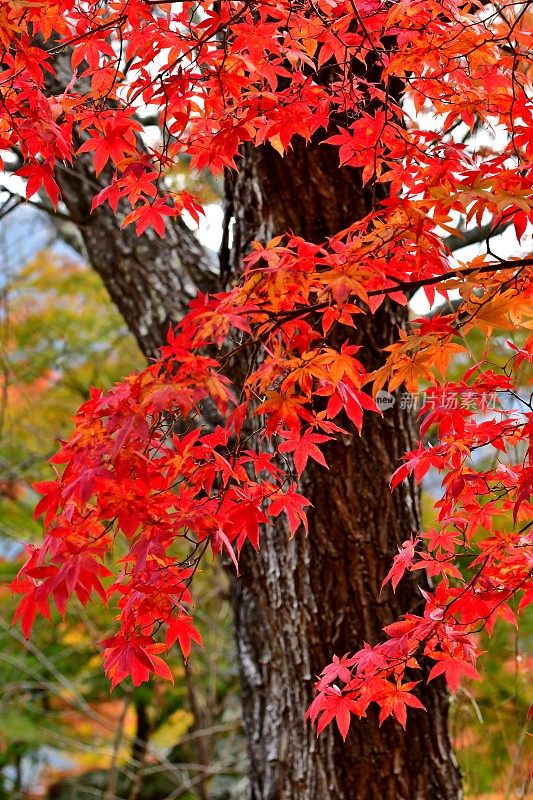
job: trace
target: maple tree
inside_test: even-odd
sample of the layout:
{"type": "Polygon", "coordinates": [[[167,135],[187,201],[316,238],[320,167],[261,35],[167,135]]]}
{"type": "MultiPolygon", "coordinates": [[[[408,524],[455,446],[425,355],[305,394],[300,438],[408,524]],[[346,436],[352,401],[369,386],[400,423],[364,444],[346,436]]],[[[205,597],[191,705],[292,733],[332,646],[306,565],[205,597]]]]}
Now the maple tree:
{"type": "Polygon", "coordinates": [[[0,147],[23,158],[17,173],[27,179],[27,196],[44,189],[53,205],[61,199],[60,165],[79,159],[107,182],[92,198],[93,212],[108,204],[124,228],[163,237],[182,212],[197,220],[201,209],[195,197],[165,185],[165,172],[184,154],[192,168],[231,173],[250,149],[271,147],[286,164],[295,153],[335,151],[338,164],[358,175],[371,204],[362,213],[317,238],[287,227],[244,247],[241,273],[217,290],[198,294],[178,326],[171,326],[159,358],[106,393],[95,390],[76,414],[74,431],[52,460],[58,477],[37,486],[46,531],[43,546],[33,549],[13,588],[23,596],[17,614],[27,635],[37,612],[48,618],[52,599],[61,613],[72,594],[86,604],[93,594],[117,603],[118,633],[103,642],[105,667],[113,685],[131,675],[136,686],[154,674],[173,678],[163,656],[177,641],[185,658],[199,638],[191,612],[191,584],[206,551],[227,556],[238,571],[240,554],[261,546],[261,531],[284,513],[291,537],[305,535],[311,503],[303,490],[311,461],[326,466],[332,446],[380,413],[374,399],[378,391],[426,388],[419,438],[390,477],[392,491],[408,480],[418,483],[431,470],[443,476],[436,530],[409,530],[384,582],[400,587],[405,572],[419,578],[425,604],[384,625],[384,637],[325,665],[308,713],[320,733],[333,719],[345,738],[353,715],[364,717],[377,705],[380,724],[391,715],[404,727],[409,708],[422,708],[420,685],[443,676],[453,692],[463,676],[478,679],[476,633],[502,619],[513,624],[531,599],[532,407],[522,389],[533,358],[531,255],[496,256],[488,232],[486,253],[464,262],[455,259],[443,235],[458,235],[458,222],[513,226],[519,245],[533,219],[531,204],[531,12],[529,3],[322,1],[156,3],[144,0],[19,5],[15,0],[2,6],[0,25],[3,59],[0,147]],[[383,360],[370,366],[361,332],[392,307],[404,309],[417,289],[438,309],[405,323],[400,311],[395,339],[383,343],[383,360]],[[472,357],[465,337],[475,329],[489,337],[495,328],[508,331],[507,357],[497,364],[472,357]],[[71,80],[59,91],[50,91],[58,59],[69,60],[71,80]],[[110,558],[118,535],[129,543],[128,554],[115,565],[110,558]],[[469,364],[459,381],[446,373],[458,353],[469,364]],[[145,135],[154,108],[162,138],[154,145],[145,135]],[[486,396],[497,398],[496,408],[486,413],[486,396]]]}

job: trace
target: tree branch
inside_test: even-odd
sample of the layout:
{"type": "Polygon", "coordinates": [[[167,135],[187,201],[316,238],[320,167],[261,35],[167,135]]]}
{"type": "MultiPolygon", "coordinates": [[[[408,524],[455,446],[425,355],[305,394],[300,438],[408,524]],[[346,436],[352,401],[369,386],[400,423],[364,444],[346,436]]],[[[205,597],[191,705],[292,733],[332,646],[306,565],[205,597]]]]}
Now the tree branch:
{"type": "Polygon", "coordinates": [[[469,229],[462,230],[458,229],[457,235],[451,235],[443,239],[443,243],[452,253],[462,249],[467,246],[483,242],[502,234],[510,225],[510,222],[504,222],[493,228],[492,221],[485,225],[469,229]]]}

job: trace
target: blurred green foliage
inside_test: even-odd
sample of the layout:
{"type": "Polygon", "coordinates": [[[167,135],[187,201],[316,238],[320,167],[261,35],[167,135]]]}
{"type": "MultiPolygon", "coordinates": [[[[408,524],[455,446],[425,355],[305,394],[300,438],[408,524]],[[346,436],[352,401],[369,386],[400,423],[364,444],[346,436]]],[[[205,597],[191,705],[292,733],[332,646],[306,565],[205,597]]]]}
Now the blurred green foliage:
{"type": "MultiPolygon", "coordinates": [[[[463,774],[465,796],[470,800],[485,798],[493,800],[521,800],[526,797],[531,779],[530,772],[533,761],[533,738],[527,732],[526,718],[531,701],[528,691],[533,674],[533,614],[530,607],[520,616],[520,632],[499,619],[491,638],[484,631],[479,637],[479,647],[484,654],[478,663],[483,683],[466,681],[451,700],[451,729],[458,761],[463,774]]],[[[489,342],[479,330],[473,330],[462,343],[468,346],[470,356],[461,354],[453,359],[447,374],[448,380],[460,380],[465,370],[478,361],[487,359],[495,370],[504,369],[512,353],[507,341],[519,346],[523,345],[524,332],[506,331],[502,333],[495,332],[489,342]]],[[[423,525],[430,528],[437,524],[434,501],[440,494],[437,480],[430,474],[431,492],[422,492],[423,525]]],[[[490,407],[484,412],[490,416],[497,413],[497,403],[515,402],[510,396],[500,395],[496,398],[487,398],[490,407]]],[[[514,528],[510,514],[507,518],[499,517],[493,520],[495,529],[503,531],[514,528]]],[[[521,381],[526,388],[531,384],[531,367],[524,365],[521,371],[521,381]]],[[[503,457],[496,450],[487,454],[482,451],[478,456],[480,461],[503,457]]],[[[521,459],[525,454],[517,448],[507,456],[513,459],[521,459]]],[[[437,441],[436,432],[430,428],[426,438],[437,441]]],[[[468,575],[467,558],[460,569],[468,575]]],[[[483,412],[479,409],[480,420],[483,412]]]]}
{"type": "Polygon", "coordinates": [[[32,519],[36,496],[30,485],[36,480],[50,478],[50,467],[45,461],[71,429],[71,418],[93,384],[106,388],[132,370],[144,366],[144,359],[109,298],[98,276],[79,260],[45,250],[4,284],[0,329],[0,599],[0,798],[30,798],[32,788],[49,788],[50,797],[69,799],[107,795],[142,800],[163,797],[181,787],[179,798],[203,800],[209,787],[212,797],[230,798],[242,775],[243,764],[236,668],[230,626],[227,579],[220,567],[206,565],[196,584],[202,595],[202,612],[198,621],[206,645],[205,652],[196,647],[186,667],[177,651],[171,664],[176,685],[159,680],[134,690],[125,683],[109,695],[109,684],[100,667],[97,643],[113,629],[113,611],[96,604],[85,610],[74,603],[64,621],[56,613],[51,624],[37,622],[30,642],[25,642],[18,627],[9,627],[17,603],[8,588],[22,553],[21,543],[41,537],[41,523],[32,519]]]}

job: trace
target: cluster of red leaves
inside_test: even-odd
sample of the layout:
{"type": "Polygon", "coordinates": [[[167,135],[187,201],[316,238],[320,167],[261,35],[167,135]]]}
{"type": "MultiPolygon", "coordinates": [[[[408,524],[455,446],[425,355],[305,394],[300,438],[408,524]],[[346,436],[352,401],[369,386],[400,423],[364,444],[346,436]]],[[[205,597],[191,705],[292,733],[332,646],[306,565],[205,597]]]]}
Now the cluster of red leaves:
{"type": "MultiPolygon", "coordinates": [[[[344,737],[350,724],[345,712],[347,701],[353,713],[364,715],[371,701],[380,705],[380,722],[392,713],[405,727],[407,704],[420,708],[420,701],[409,693],[417,682],[402,682],[422,665],[421,659],[435,661],[426,678],[431,680],[443,674],[451,690],[455,692],[462,676],[479,680],[475,634],[485,628],[491,634],[498,617],[517,625],[517,614],[533,601],[533,526],[532,519],[533,472],[531,468],[533,417],[530,400],[521,395],[507,375],[481,372],[471,384],[464,381],[435,385],[420,413],[423,431],[436,424],[440,441],[435,447],[421,442],[416,450],[405,454],[405,462],[391,477],[392,488],[412,474],[419,483],[430,469],[442,474],[443,495],[436,503],[439,526],[405,540],[384,581],[396,588],[406,571],[425,570],[430,578],[439,580],[435,592],[421,591],[426,602],[423,615],[410,614],[385,628],[387,640],[337,660],[325,668],[317,685],[318,694],[308,712],[313,721],[320,715],[319,730],[335,716],[344,737]],[[507,402],[511,396],[518,400],[514,406],[502,400],[495,411],[478,420],[485,401],[499,391],[507,402]],[[475,452],[481,448],[496,448],[488,457],[475,452]],[[461,397],[471,406],[458,405],[461,397]]],[[[528,346],[512,359],[523,358],[533,365],[533,337],[528,338],[528,346]]],[[[476,374],[483,365],[476,365],[468,374],[476,374]]]]}
{"type": "Polygon", "coordinates": [[[390,199],[322,245],[291,236],[254,247],[237,286],[215,297],[199,297],[154,364],[103,395],[96,391],[78,413],[74,432],[52,461],[65,466],[55,481],[37,487],[43,496],[36,513],[45,515],[46,539],[30,556],[13,588],[24,595],[18,613],[28,634],[36,612],[48,617],[51,598],[62,613],[71,594],[85,604],[94,590],[104,598],[118,597],[119,632],[104,644],[106,667],[114,684],[131,674],[136,685],[153,673],[170,677],[160,654],[178,641],[186,657],[198,634],[191,621],[189,587],[206,548],[235,560],[245,541],[259,547],[261,527],[285,511],[291,536],[306,520],[307,501],[297,492],[297,480],[310,458],[325,465],[324,445],[351,422],[360,432],[365,411],[378,411],[366,387],[415,390],[422,380],[432,387],[422,414],[422,435],[436,430],[437,444],[421,442],[392,477],[392,486],[412,475],[418,482],[430,469],[443,475],[437,527],[406,540],[387,577],[395,587],[406,570],[426,570],[437,583],[420,615],[410,614],[386,628],[384,641],[337,659],[323,671],[309,714],[320,730],[334,718],[345,737],[352,714],[364,716],[371,702],[380,706],[380,721],[392,715],[405,725],[407,707],[421,707],[413,691],[422,658],[433,662],[427,680],[444,675],[453,691],[461,675],[477,678],[475,632],[502,617],[510,621],[531,599],[532,406],[522,391],[525,367],[533,361],[531,257],[503,260],[487,254],[462,265],[454,261],[440,234],[456,233],[454,220],[512,224],[520,241],[532,216],[531,16],[527,4],[503,3],[499,8],[455,0],[297,0],[159,3],[127,0],[19,4],[11,0],[0,7],[0,44],[5,68],[0,77],[0,148],[21,151],[30,197],[42,184],[54,203],[60,198],[53,170],[77,156],[93,158],[97,174],[112,165],[114,173],[92,204],[130,202],[123,224],[136,223],[139,235],[150,225],[163,236],[166,216],[199,211],[194,198],[162,189],[165,169],[184,153],[197,168],[235,167],[239,145],[269,143],[283,155],[296,134],[307,140],[325,130],[342,163],[361,170],[364,182],[390,184],[390,199]],[[385,299],[402,304],[420,287],[430,303],[456,289],[462,298],[460,309],[415,320],[388,349],[382,369],[367,375],[353,345],[333,346],[327,333],[356,328],[360,314],[373,314],[385,299]],[[476,362],[460,382],[445,379],[451,357],[469,355],[465,335],[476,328],[489,335],[493,328],[522,331],[502,368],[476,362]],[[159,113],[162,144],[138,147],[147,107],[159,113]],[[58,97],[45,88],[58,60],[71,61],[72,81],[58,97]],[[503,395],[500,407],[482,415],[448,397],[484,398],[488,393],[503,395]],[[477,125],[498,132],[498,141],[463,140],[477,125]],[[227,376],[249,352],[249,373],[233,386],[227,376]],[[121,555],[110,575],[110,553],[121,555]]]}
{"type": "Polygon", "coordinates": [[[283,154],[296,134],[309,140],[316,132],[338,126],[328,142],[339,146],[341,163],[362,168],[363,180],[390,181],[392,197],[405,186],[418,197],[421,216],[439,206],[438,224],[452,208],[479,219],[487,209],[497,218],[513,216],[518,235],[523,234],[530,211],[528,177],[516,165],[516,156],[531,158],[533,118],[527,91],[530,84],[528,53],[531,49],[530,12],[511,3],[487,11],[482,3],[453,0],[358,0],[320,0],[261,2],[257,0],[229,0],[215,5],[207,0],[161,3],[138,0],[60,0],[27,4],[9,0],[0,7],[0,49],[4,68],[1,77],[0,148],[20,150],[25,164],[18,173],[28,178],[28,197],[43,185],[54,204],[60,196],[54,173],[56,162],[70,162],[76,154],[92,153],[97,174],[112,163],[117,173],[95,203],[127,199],[134,209],[125,222],[137,222],[139,233],[150,224],[162,235],[166,216],[197,208],[185,194],[158,191],[161,174],[183,153],[191,157],[191,168],[207,167],[216,173],[233,166],[241,143],[269,143],[283,154]],[[512,126],[512,135],[503,149],[487,146],[480,162],[461,141],[424,130],[393,94],[399,80],[408,82],[408,97],[415,111],[431,110],[441,117],[444,134],[461,122],[473,130],[476,119],[493,128],[512,126]],[[160,115],[162,143],[141,153],[136,142],[148,107],[160,115]],[[72,80],[61,94],[51,94],[46,81],[58,62],[72,69],[72,80]],[[370,79],[377,67],[380,80],[370,79]]]}

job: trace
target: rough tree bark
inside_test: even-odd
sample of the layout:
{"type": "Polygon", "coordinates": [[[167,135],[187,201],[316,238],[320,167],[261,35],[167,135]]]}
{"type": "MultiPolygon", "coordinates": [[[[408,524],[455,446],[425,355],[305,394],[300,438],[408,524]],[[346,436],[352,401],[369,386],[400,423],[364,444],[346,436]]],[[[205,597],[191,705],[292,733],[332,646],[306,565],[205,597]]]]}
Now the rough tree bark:
{"type": "MultiPolygon", "coordinates": [[[[397,596],[378,590],[399,544],[420,526],[418,496],[406,486],[391,495],[386,481],[402,452],[412,446],[413,426],[410,414],[396,406],[382,417],[368,417],[362,434],[331,445],[327,453],[331,471],[310,468],[303,488],[313,504],[309,536],[297,535],[292,542],[282,524],[264,532],[260,554],[243,548],[240,581],[234,585],[233,602],[241,678],[244,720],[250,755],[250,798],[260,800],[459,800],[460,782],[447,733],[447,696],[439,680],[420,688],[420,695],[429,712],[410,715],[406,734],[392,721],[378,728],[375,720],[355,723],[345,745],[331,726],[318,740],[302,716],[312,698],[314,677],[334,653],[353,651],[364,640],[375,642],[381,628],[403,611],[416,608],[421,598],[413,583],[405,582],[397,596]]],[[[75,170],[61,170],[58,175],[65,204],[79,226],[92,266],[100,273],[112,297],[147,356],[153,356],[169,324],[180,316],[193,282],[205,289],[213,285],[212,261],[183,224],[172,224],[164,241],[146,234],[138,239],[130,228],[123,231],[106,208],[89,217],[90,199],[96,187],[89,161],[78,161],[75,170]]],[[[337,157],[329,147],[297,145],[283,160],[269,147],[245,151],[237,179],[228,183],[228,218],[233,216],[233,245],[222,253],[221,268],[224,275],[237,269],[251,241],[289,230],[318,242],[367,212],[370,200],[353,170],[339,170],[337,157]]],[[[380,364],[381,348],[391,341],[397,325],[405,323],[405,311],[388,305],[359,331],[368,366],[380,364]]]]}
{"type": "MultiPolygon", "coordinates": [[[[382,627],[404,611],[415,609],[422,599],[414,583],[405,582],[396,596],[379,588],[399,545],[420,527],[419,499],[413,488],[404,485],[391,494],[387,480],[403,452],[413,446],[413,421],[410,413],[397,405],[382,417],[367,415],[362,435],[331,444],[326,453],[330,471],[314,465],[305,474],[304,492],[313,504],[308,538],[298,534],[291,542],[282,525],[265,531],[258,554],[246,547],[241,555],[241,578],[234,587],[235,632],[240,662],[244,720],[251,759],[251,800],[431,800],[456,800],[460,795],[460,782],[447,731],[447,695],[440,682],[421,687],[420,696],[429,711],[410,715],[406,734],[394,721],[377,728],[376,720],[355,723],[345,745],[332,727],[317,740],[300,712],[312,701],[315,676],[335,653],[341,655],[357,648],[364,640],[374,643],[382,627]]],[[[231,192],[234,218],[233,247],[224,260],[236,270],[250,242],[290,230],[313,241],[322,241],[369,211],[371,194],[362,189],[357,171],[338,169],[338,154],[327,146],[298,144],[283,160],[272,148],[247,149],[231,192]]],[[[389,305],[363,325],[357,336],[368,369],[382,364],[382,348],[393,340],[397,326],[405,324],[406,310],[389,305]]]]}
{"type": "Polygon", "coordinates": [[[199,242],[191,230],[179,219],[168,221],[166,237],[162,240],[151,228],[139,237],[133,225],[120,230],[120,221],[128,211],[115,215],[106,204],[90,214],[92,197],[111,180],[111,171],[105,170],[99,178],[95,176],[90,157],[83,155],[76,159],[75,169],[60,166],[57,170],[57,177],[66,207],[81,236],[90,264],[100,275],[112,299],[136,338],[143,353],[149,358],[156,357],[161,346],[166,340],[169,324],[174,324],[182,317],[197,289],[207,291],[215,289],[218,274],[213,257],[199,242]]]}

